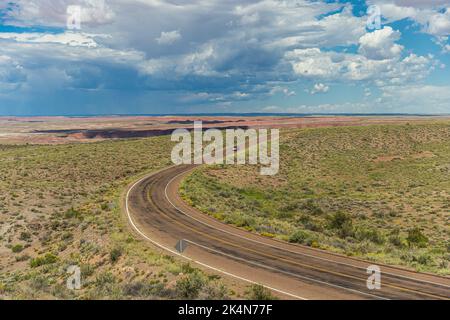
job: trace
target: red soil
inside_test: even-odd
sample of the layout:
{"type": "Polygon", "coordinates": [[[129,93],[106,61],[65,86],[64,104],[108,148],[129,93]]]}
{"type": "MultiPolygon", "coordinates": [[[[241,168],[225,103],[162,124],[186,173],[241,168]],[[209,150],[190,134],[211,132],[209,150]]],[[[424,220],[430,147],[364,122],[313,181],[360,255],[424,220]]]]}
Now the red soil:
{"type": "Polygon", "coordinates": [[[334,116],[304,117],[266,117],[262,116],[254,117],[229,117],[221,116],[217,117],[205,116],[199,117],[195,116],[127,116],[123,117],[113,116],[103,117],[81,118],[55,117],[0,117],[0,143],[59,144],[63,143],[95,141],[109,139],[145,137],[169,134],[176,128],[184,128],[191,129],[194,121],[203,121],[204,128],[291,128],[304,128],[342,126],[359,126],[363,125],[430,121],[430,117],[402,117],[372,116],[368,117],[334,116]]]}

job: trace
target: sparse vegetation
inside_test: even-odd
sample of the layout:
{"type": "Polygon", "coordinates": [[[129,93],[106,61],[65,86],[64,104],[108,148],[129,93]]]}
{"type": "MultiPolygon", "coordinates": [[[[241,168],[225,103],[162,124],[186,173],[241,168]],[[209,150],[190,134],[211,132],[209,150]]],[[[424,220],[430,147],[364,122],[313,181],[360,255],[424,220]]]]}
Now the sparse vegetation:
{"type": "Polygon", "coordinates": [[[110,261],[113,263],[117,262],[122,254],[123,251],[121,247],[114,247],[110,252],[110,261]]]}
{"type": "Polygon", "coordinates": [[[425,271],[448,275],[450,258],[449,249],[450,238],[449,220],[450,198],[450,123],[446,121],[426,124],[392,125],[375,125],[360,127],[320,128],[282,131],[280,147],[280,173],[275,176],[260,176],[256,166],[211,166],[198,169],[185,179],[181,188],[182,195],[188,203],[218,219],[250,231],[292,242],[390,264],[408,266],[420,271],[425,271]]]}
{"type": "Polygon", "coordinates": [[[55,263],[57,260],[57,256],[51,253],[47,253],[47,254],[35,258],[30,261],[30,266],[33,268],[39,267],[45,265],[55,263]]]}
{"type": "Polygon", "coordinates": [[[176,286],[177,290],[180,294],[180,298],[191,299],[197,298],[199,294],[201,289],[205,286],[205,280],[199,273],[195,272],[191,273],[177,281],[176,286]]]}
{"type": "Polygon", "coordinates": [[[121,193],[130,182],[135,180],[142,174],[171,165],[170,156],[171,144],[169,136],[155,138],[60,145],[0,145],[0,245],[7,254],[0,256],[0,298],[53,299],[119,299],[178,298],[187,294],[185,288],[193,287],[197,297],[228,298],[228,290],[219,280],[210,278],[195,268],[169,256],[157,253],[142,242],[132,237],[123,218],[120,205],[121,193]],[[82,290],[73,291],[66,288],[67,270],[70,265],[78,265],[81,269],[82,290]],[[186,274],[193,274],[184,285],[182,281],[186,274]]]}
{"type": "Polygon", "coordinates": [[[11,250],[13,251],[11,252],[17,253],[21,252],[24,248],[23,245],[19,244],[15,244],[17,245],[12,246],[11,250]]]}
{"type": "Polygon", "coordinates": [[[428,243],[428,239],[422,232],[420,228],[416,227],[409,230],[408,229],[408,234],[407,239],[408,243],[413,246],[416,245],[420,247],[426,247],[428,243]]]}
{"type": "Polygon", "coordinates": [[[268,289],[263,286],[258,284],[255,284],[250,287],[249,293],[248,291],[247,296],[249,300],[272,300],[276,299],[268,289]]]}

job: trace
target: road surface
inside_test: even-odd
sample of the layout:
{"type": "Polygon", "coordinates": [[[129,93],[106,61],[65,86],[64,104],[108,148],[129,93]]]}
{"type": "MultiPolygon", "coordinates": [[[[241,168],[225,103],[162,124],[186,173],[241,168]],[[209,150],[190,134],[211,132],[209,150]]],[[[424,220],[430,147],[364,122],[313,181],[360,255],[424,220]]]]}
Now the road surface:
{"type": "Polygon", "coordinates": [[[373,263],[267,238],[222,223],[188,206],[180,197],[178,193],[179,184],[184,176],[194,169],[196,165],[182,165],[171,167],[143,178],[132,185],[126,195],[125,204],[126,214],[133,229],[142,237],[159,247],[175,255],[179,255],[204,267],[250,283],[259,283],[276,292],[284,298],[299,299],[450,299],[450,278],[415,272],[390,266],[378,265],[381,270],[381,288],[372,290],[367,289],[367,267],[373,263]],[[176,243],[182,239],[187,248],[181,255],[175,249],[176,243]]]}

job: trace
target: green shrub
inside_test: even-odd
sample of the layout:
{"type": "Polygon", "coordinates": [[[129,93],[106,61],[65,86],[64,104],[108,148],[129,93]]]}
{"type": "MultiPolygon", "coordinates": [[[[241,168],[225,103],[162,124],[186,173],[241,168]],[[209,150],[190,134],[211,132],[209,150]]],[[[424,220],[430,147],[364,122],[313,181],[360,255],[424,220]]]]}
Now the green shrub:
{"type": "Polygon", "coordinates": [[[308,199],[305,204],[304,204],[300,207],[304,210],[305,210],[314,215],[319,215],[323,214],[323,210],[315,203],[313,199],[308,199]]]}
{"type": "Polygon", "coordinates": [[[311,243],[315,240],[314,238],[309,232],[301,230],[298,230],[296,231],[290,235],[289,240],[289,242],[294,243],[304,244],[307,245],[311,245],[311,243]]]}
{"type": "Polygon", "coordinates": [[[374,243],[378,244],[382,244],[386,241],[385,240],[383,236],[378,230],[370,228],[363,228],[361,227],[356,229],[355,235],[356,239],[360,240],[360,241],[364,240],[368,240],[374,243]]]}
{"type": "Polygon", "coordinates": [[[88,277],[94,274],[95,269],[93,268],[95,267],[89,264],[82,264],[80,268],[81,274],[83,278],[88,277]]]}
{"type": "Polygon", "coordinates": [[[30,280],[30,287],[35,290],[38,291],[46,291],[49,287],[49,282],[47,278],[43,276],[37,275],[39,276],[32,277],[30,280]]]}
{"type": "Polygon", "coordinates": [[[422,232],[420,228],[416,227],[409,230],[408,229],[408,233],[407,240],[409,245],[411,246],[415,245],[419,247],[425,247],[428,243],[428,239],[422,232]]]}
{"type": "Polygon", "coordinates": [[[23,255],[22,255],[15,257],[16,262],[26,261],[27,260],[31,258],[26,254],[25,254],[23,255]]]}
{"type": "Polygon", "coordinates": [[[352,219],[350,215],[340,211],[333,214],[328,217],[329,227],[337,231],[339,236],[343,238],[349,237],[354,235],[353,224],[352,219]]]}
{"type": "Polygon", "coordinates": [[[397,229],[396,229],[392,231],[389,237],[389,242],[393,245],[397,247],[403,247],[404,245],[403,241],[404,241],[400,235],[400,231],[397,229]]]}
{"type": "Polygon", "coordinates": [[[176,288],[178,295],[182,298],[189,299],[193,299],[197,298],[202,288],[205,286],[206,282],[204,278],[197,272],[194,272],[176,281],[176,288]]]}
{"type": "Polygon", "coordinates": [[[182,264],[181,268],[181,272],[184,274],[189,274],[194,272],[195,271],[195,267],[194,269],[190,264],[191,263],[186,263],[182,264]]]}
{"type": "Polygon", "coordinates": [[[116,282],[116,278],[112,273],[108,272],[106,272],[99,274],[96,278],[95,283],[98,287],[102,288],[111,284],[115,284],[116,282]]]}
{"type": "Polygon", "coordinates": [[[205,300],[224,300],[229,299],[228,290],[226,286],[222,284],[218,283],[214,283],[213,285],[209,285],[202,291],[204,292],[201,298],[205,300]]]}
{"type": "Polygon", "coordinates": [[[65,232],[61,235],[61,239],[67,241],[69,241],[73,239],[73,234],[70,232],[65,232]]]}
{"type": "Polygon", "coordinates": [[[263,286],[258,284],[255,284],[250,287],[249,293],[248,291],[247,296],[250,301],[251,300],[272,300],[276,299],[276,297],[272,295],[271,291],[263,286]]]}
{"type": "Polygon", "coordinates": [[[108,272],[103,272],[97,276],[94,283],[95,285],[95,290],[100,297],[112,296],[117,297],[121,295],[123,293],[121,292],[122,288],[117,284],[117,280],[116,278],[112,273],[108,272]]]}
{"type": "Polygon", "coordinates": [[[333,214],[328,217],[329,223],[330,228],[334,229],[338,229],[342,228],[345,224],[352,223],[352,220],[349,214],[347,214],[341,211],[340,211],[333,214]]]}
{"type": "Polygon", "coordinates": [[[427,254],[423,254],[416,257],[414,257],[414,260],[418,262],[419,264],[423,265],[427,265],[431,264],[433,260],[431,256],[427,254]]]}
{"type": "Polygon", "coordinates": [[[136,282],[127,283],[123,285],[123,293],[128,296],[139,297],[151,297],[154,295],[163,296],[168,294],[163,283],[155,283],[153,284],[141,281],[134,281],[136,282]]]}
{"type": "Polygon", "coordinates": [[[114,247],[110,252],[110,261],[113,263],[117,262],[122,254],[123,252],[123,251],[121,247],[114,247]]]}
{"type": "Polygon", "coordinates": [[[130,283],[126,283],[123,287],[123,293],[128,296],[136,296],[134,297],[145,295],[143,294],[146,290],[146,284],[142,282],[134,282],[130,283]]]}
{"type": "Polygon", "coordinates": [[[12,252],[17,253],[21,252],[24,248],[22,244],[17,244],[15,245],[11,248],[12,252]]]}
{"type": "Polygon", "coordinates": [[[44,265],[55,263],[57,260],[57,256],[53,255],[55,254],[48,253],[43,256],[40,256],[35,258],[30,261],[30,266],[33,268],[38,267],[44,265]]]}
{"type": "Polygon", "coordinates": [[[19,237],[20,240],[25,241],[29,241],[31,238],[31,234],[28,232],[21,232],[20,236],[19,237]]]}
{"type": "Polygon", "coordinates": [[[66,216],[64,217],[69,219],[72,218],[79,218],[81,217],[81,213],[80,212],[76,210],[73,207],[69,209],[65,212],[64,216],[66,216]]]}

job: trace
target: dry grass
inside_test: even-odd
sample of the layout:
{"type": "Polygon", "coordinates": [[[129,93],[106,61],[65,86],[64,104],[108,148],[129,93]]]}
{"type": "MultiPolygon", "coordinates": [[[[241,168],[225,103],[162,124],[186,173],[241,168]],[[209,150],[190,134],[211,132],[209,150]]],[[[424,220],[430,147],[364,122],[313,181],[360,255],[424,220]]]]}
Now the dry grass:
{"type": "Polygon", "coordinates": [[[129,183],[145,172],[151,172],[170,165],[170,153],[172,145],[168,136],[138,140],[110,141],[96,143],[43,146],[24,145],[20,146],[0,145],[0,298],[51,299],[57,298],[70,299],[136,299],[149,298],[164,299],[179,298],[187,294],[181,288],[182,284],[189,285],[192,277],[196,282],[195,296],[209,299],[229,297],[231,293],[217,276],[209,276],[169,256],[158,253],[131,235],[121,212],[120,203],[121,193],[129,183]],[[75,291],[66,289],[67,269],[71,265],[80,265],[82,276],[82,289],[75,291]]]}
{"type": "Polygon", "coordinates": [[[280,154],[280,173],[274,177],[261,177],[256,166],[216,166],[200,169],[185,180],[181,190],[185,199],[204,212],[224,221],[264,235],[381,262],[412,267],[419,270],[449,275],[450,247],[450,121],[422,124],[388,125],[361,127],[326,128],[283,131],[281,135],[280,154]]]}

